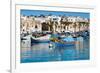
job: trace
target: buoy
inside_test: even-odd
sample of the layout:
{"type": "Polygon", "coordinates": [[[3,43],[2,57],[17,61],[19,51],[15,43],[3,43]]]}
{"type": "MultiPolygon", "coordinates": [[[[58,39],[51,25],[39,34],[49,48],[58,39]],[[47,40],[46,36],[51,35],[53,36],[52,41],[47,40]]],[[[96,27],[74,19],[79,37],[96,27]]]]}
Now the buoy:
{"type": "Polygon", "coordinates": [[[50,42],[49,44],[49,48],[53,47],[53,46],[50,42]]]}

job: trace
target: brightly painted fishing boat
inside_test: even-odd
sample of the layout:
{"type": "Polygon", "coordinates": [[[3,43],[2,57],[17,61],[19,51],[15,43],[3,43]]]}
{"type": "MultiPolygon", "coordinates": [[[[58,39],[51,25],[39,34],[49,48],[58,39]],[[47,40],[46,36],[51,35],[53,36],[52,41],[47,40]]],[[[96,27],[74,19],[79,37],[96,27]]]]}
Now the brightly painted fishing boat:
{"type": "Polygon", "coordinates": [[[57,42],[52,42],[53,46],[57,47],[61,47],[74,46],[75,44],[75,42],[63,42],[65,43],[57,42]]]}
{"type": "Polygon", "coordinates": [[[63,47],[70,46],[74,46],[75,45],[75,41],[73,37],[67,37],[63,39],[58,40],[60,39],[55,39],[51,41],[51,44],[56,47],[63,47]]]}

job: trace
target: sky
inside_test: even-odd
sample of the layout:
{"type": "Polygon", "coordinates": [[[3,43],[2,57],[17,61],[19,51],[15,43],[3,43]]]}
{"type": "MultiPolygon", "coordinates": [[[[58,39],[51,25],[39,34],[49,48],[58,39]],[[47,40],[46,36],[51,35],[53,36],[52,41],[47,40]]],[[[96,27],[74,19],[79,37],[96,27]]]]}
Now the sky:
{"type": "Polygon", "coordinates": [[[71,16],[79,16],[83,18],[90,18],[90,13],[84,12],[66,12],[62,11],[64,12],[60,11],[52,11],[38,10],[30,10],[26,9],[28,10],[22,9],[21,11],[21,15],[30,16],[31,15],[36,16],[40,16],[41,14],[46,15],[52,14],[53,15],[60,16],[58,15],[71,16]]]}

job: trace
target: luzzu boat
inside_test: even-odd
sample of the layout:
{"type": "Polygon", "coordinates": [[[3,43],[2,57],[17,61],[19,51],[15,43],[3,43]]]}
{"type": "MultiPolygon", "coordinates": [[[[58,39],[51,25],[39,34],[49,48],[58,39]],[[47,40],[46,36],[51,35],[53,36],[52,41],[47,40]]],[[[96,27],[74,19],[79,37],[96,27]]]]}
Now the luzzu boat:
{"type": "Polygon", "coordinates": [[[64,38],[59,40],[60,39],[56,39],[51,42],[53,46],[58,47],[63,47],[70,46],[74,46],[75,45],[75,41],[73,37],[68,37],[64,38]]]}
{"type": "Polygon", "coordinates": [[[57,47],[61,47],[74,46],[75,44],[75,42],[63,42],[65,43],[57,42],[52,42],[53,44],[53,46],[57,47]]]}
{"type": "Polygon", "coordinates": [[[48,34],[46,35],[37,37],[31,36],[31,43],[46,43],[50,41],[49,38],[50,40],[50,35],[48,34]]]}

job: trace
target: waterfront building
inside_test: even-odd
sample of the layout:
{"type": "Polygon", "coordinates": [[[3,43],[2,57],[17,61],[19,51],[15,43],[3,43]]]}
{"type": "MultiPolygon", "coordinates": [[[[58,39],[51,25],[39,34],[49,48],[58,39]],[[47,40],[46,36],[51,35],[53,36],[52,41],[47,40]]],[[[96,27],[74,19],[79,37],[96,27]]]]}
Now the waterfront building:
{"type": "Polygon", "coordinates": [[[22,33],[29,32],[27,33],[38,32],[48,31],[51,32],[60,32],[58,33],[63,32],[76,32],[90,29],[88,28],[89,26],[89,19],[88,18],[84,18],[77,16],[78,17],[72,16],[63,16],[65,17],[61,16],[53,16],[55,15],[49,16],[44,16],[46,17],[39,16],[35,17],[37,16],[23,16],[22,14],[21,19],[21,23],[20,28],[21,26],[21,31],[22,33]]]}

